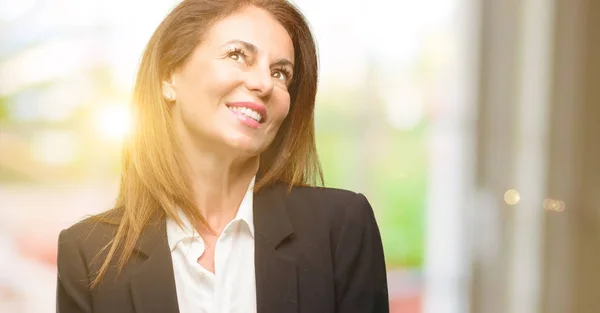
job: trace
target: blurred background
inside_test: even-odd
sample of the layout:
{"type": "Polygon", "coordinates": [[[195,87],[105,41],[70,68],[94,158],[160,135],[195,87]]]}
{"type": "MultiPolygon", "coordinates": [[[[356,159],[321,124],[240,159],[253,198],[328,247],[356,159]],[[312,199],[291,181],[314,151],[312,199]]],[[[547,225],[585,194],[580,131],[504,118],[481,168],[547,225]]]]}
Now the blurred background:
{"type": "MultiPolygon", "coordinates": [[[[320,53],[321,73],[316,116],[318,146],[327,186],[351,189],[366,194],[374,208],[382,233],[388,268],[391,312],[420,313],[600,313],[600,139],[600,3],[596,0],[368,0],[296,0],[313,27],[320,53]]],[[[54,312],[57,232],[88,215],[108,209],[116,198],[121,142],[128,129],[128,104],[139,59],[145,44],[162,19],[178,0],[0,0],[0,312],[29,313],[54,312]]]]}

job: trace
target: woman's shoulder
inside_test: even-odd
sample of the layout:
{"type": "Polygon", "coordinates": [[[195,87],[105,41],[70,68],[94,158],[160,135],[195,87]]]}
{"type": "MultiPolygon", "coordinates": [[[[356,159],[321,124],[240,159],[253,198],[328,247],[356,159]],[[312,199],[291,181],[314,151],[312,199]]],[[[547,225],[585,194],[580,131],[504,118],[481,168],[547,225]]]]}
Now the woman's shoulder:
{"type": "Polygon", "coordinates": [[[88,217],[61,231],[58,238],[57,261],[57,272],[58,276],[57,287],[57,307],[60,306],[60,311],[78,312],[82,311],[91,312],[92,298],[89,288],[94,274],[98,272],[106,256],[105,249],[114,237],[118,226],[113,223],[116,211],[111,210],[100,214],[88,217]]]}
{"type": "Polygon", "coordinates": [[[302,200],[302,202],[311,202],[315,204],[324,204],[328,205],[345,204],[356,200],[364,196],[360,193],[345,189],[328,187],[308,186],[293,186],[287,195],[288,198],[292,200],[302,200]]]}
{"type": "Polygon", "coordinates": [[[299,211],[315,216],[327,217],[335,222],[340,222],[344,219],[360,219],[373,216],[373,210],[368,200],[362,193],[358,193],[350,190],[337,188],[325,187],[316,187],[302,186],[300,187],[293,187],[286,196],[289,210],[295,211],[299,211]]]}
{"type": "Polygon", "coordinates": [[[59,247],[64,247],[75,248],[85,254],[86,251],[93,252],[97,252],[114,238],[118,225],[118,220],[117,216],[119,213],[117,210],[113,209],[100,214],[91,216],[71,225],[60,232],[58,241],[59,247]]]}

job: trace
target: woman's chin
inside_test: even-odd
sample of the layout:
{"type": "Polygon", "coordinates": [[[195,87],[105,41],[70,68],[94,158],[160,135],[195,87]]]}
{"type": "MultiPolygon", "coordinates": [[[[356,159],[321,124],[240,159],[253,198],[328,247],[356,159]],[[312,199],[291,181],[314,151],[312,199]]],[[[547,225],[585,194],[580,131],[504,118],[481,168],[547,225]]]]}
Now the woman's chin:
{"type": "Polygon", "coordinates": [[[262,141],[255,138],[249,138],[231,138],[225,143],[236,153],[241,155],[250,156],[255,156],[259,155],[265,149],[264,145],[262,141]]]}

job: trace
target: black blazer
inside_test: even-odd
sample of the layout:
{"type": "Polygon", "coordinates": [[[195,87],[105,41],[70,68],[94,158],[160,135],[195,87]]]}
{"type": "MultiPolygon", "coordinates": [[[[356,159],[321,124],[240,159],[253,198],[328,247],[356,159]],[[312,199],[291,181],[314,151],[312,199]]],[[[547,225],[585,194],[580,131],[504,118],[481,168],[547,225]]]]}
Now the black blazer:
{"type": "MultiPolygon", "coordinates": [[[[255,193],[254,200],[256,295],[258,313],[355,313],[389,312],[386,272],[381,238],[371,206],[363,195],[343,190],[327,188],[295,187],[288,194],[284,185],[275,185],[255,193]]],[[[118,276],[112,267],[101,283],[91,291],[88,287],[101,262],[91,261],[114,234],[117,227],[107,224],[97,224],[88,219],[74,225],[60,233],[58,247],[57,313],[89,312],[100,313],[179,313],[171,256],[168,246],[164,219],[147,227],[140,238],[130,260],[118,276]]]]}

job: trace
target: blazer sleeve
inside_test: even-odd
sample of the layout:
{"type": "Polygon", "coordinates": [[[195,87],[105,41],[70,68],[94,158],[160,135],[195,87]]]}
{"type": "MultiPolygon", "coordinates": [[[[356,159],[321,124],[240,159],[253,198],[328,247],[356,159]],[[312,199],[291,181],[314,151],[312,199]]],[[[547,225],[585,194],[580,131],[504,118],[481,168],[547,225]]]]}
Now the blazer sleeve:
{"type": "Polygon", "coordinates": [[[389,302],[385,262],[381,237],[372,208],[365,196],[358,193],[352,204],[345,208],[343,220],[340,230],[338,242],[335,249],[336,305],[336,313],[385,313],[389,312],[389,302]]]}
{"type": "Polygon", "coordinates": [[[91,313],[92,309],[91,292],[89,286],[90,281],[87,268],[83,254],[76,240],[78,236],[72,233],[67,229],[62,231],[59,236],[58,243],[57,270],[57,284],[56,309],[57,313],[91,313]]]}

